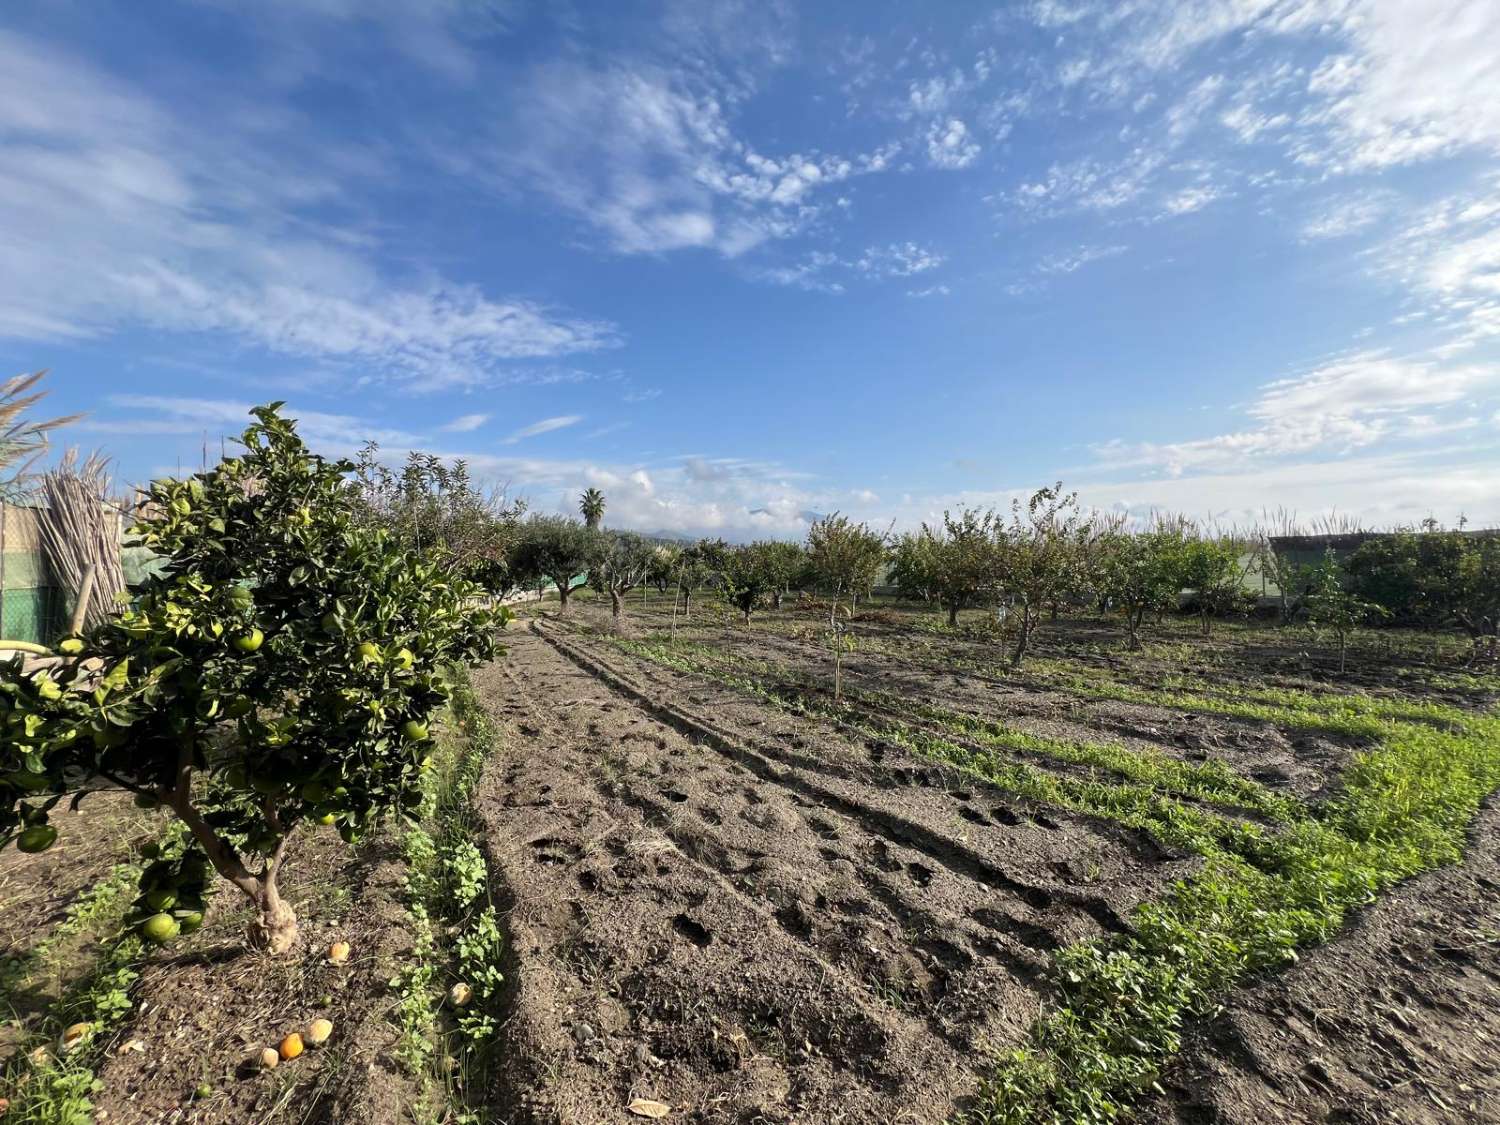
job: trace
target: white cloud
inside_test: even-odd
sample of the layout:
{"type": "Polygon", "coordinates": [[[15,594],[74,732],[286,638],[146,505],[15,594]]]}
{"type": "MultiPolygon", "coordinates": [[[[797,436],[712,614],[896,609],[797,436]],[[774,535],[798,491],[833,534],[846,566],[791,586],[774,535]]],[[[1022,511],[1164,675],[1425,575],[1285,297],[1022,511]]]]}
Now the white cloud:
{"type": "Polygon", "coordinates": [[[1354,197],[1336,200],[1304,223],[1301,229],[1302,239],[1309,241],[1342,238],[1369,228],[1386,216],[1394,205],[1393,199],[1386,193],[1366,193],[1354,197]]]}
{"type": "Polygon", "coordinates": [[[1049,255],[1043,258],[1037,265],[1037,272],[1044,274],[1071,274],[1088,263],[1122,254],[1128,249],[1122,245],[1102,245],[1100,246],[1083,246],[1069,252],[1049,255]]]}
{"type": "MultiPolygon", "coordinates": [[[[1156,91],[1164,75],[1193,72],[1192,62],[1213,45],[1232,51],[1249,43],[1286,60],[1278,66],[1235,67],[1231,105],[1218,119],[1245,143],[1273,139],[1287,144],[1300,161],[1337,172],[1417,162],[1467,149],[1500,151],[1500,100],[1492,95],[1500,76],[1500,6],[1483,0],[1198,0],[1184,3],[1147,0],[1132,3],[1080,5],[1067,9],[1073,19],[1063,26],[1053,14],[1033,8],[1032,18],[1044,27],[1067,26],[1074,42],[1092,40],[1099,48],[1086,72],[1068,75],[1113,104],[1156,91]],[[1278,53],[1288,45],[1312,62],[1305,64],[1278,53]],[[1293,94],[1302,104],[1287,104],[1293,94]]],[[[1170,108],[1164,124],[1172,138],[1187,132],[1219,97],[1218,75],[1200,81],[1170,108]]]]}
{"type": "Polygon", "coordinates": [[[1163,203],[1165,213],[1174,216],[1196,212],[1222,196],[1222,190],[1211,184],[1199,184],[1175,192],[1166,197],[1163,203]]]}
{"type": "Polygon", "coordinates": [[[906,296],[916,298],[943,297],[951,295],[951,288],[946,285],[939,284],[923,288],[907,290],[906,296]]]}
{"type": "Polygon", "coordinates": [[[1113,441],[1093,448],[1100,464],[1111,468],[1154,467],[1173,475],[1241,465],[1250,460],[1309,455],[1321,450],[1344,452],[1372,444],[1389,436],[1425,437],[1452,423],[1424,413],[1432,409],[1456,406],[1475,394],[1500,390],[1500,364],[1444,364],[1430,359],[1393,357],[1382,353],[1362,353],[1329,362],[1306,374],[1265,384],[1248,411],[1255,424],[1251,427],[1206,438],[1162,444],[1113,441]]]}
{"type": "Polygon", "coordinates": [[[1023,209],[1043,215],[1056,215],[1079,209],[1098,211],[1114,210],[1138,198],[1167,160],[1167,151],[1149,146],[1138,146],[1119,160],[1103,162],[1089,158],[1049,166],[1044,177],[1023,182],[1008,198],[1023,209]]]}
{"type": "MultiPolygon", "coordinates": [[[[151,418],[109,416],[88,419],[84,426],[95,431],[125,435],[147,433],[190,437],[206,435],[214,441],[221,435],[235,435],[252,423],[251,403],[228,400],[137,394],[117,394],[106,397],[108,407],[150,412],[151,418]]],[[[347,453],[372,440],[384,446],[413,446],[422,444],[421,435],[351,416],[285,407],[282,415],[296,420],[299,432],[309,445],[327,451],[347,453]]]]}
{"type": "Polygon", "coordinates": [[[508,95],[493,141],[474,158],[466,149],[448,155],[463,170],[476,158],[477,170],[538,192],[604,235],[612,249],[624,253],[655,253],[706,247],[732,258],[768,240],[786,237],[804,228],[820,211],[819,197],[837,184],[889,168],[898,148],[892,143],[850,157],[812,153],[766,156],[738,137],[730,124],[730,103],[701,76],[644,64],[599,69],[574,62],[539,67],[508,95]]]}
{"type": "Polygon", "coordinates": [[[1209,472],[1172,478],[1122,481],[1081,480],[1074,482],[1083,503],[1147,518],[1154,512],[1175,512],[1214,518],[1224,525],[1252,526],[1264,519],[1268,502],[1289,511],[1306,521],[1331,513],[1358,518],[1372,527],[1414,524],[1432,514],[1451,523],[1464,513],[1481,526],[1500,525],[1500,508],[1493,482],[1500,474],[1500,458],[1492,449],[1481,452],[1461,446],[1429,452],[1311,459],[1285,464],[1224,465],[1209,472]]]}
{"type": "Polygon", "coordinates": [[[1235,133],[1239,140],[1245,143],[1253,143],[1264,137],[1271,137],[1283,131],[1291,122],[1290,116],[1285,113],[1260,113],[1247,103],[1240,103],[1221,115],[1220,122],[1235,133]]]}
{"type": "Polygon", "coordinates": [[[946,259],[941,253],[910,241],[866,248],[856,260],[846,260],[831,252],[815,251],[809,253],[799,262],[789,266],[759,268],[753,276],[778,284],[833,294],[842,294],[847,289],[840,276],[872,282],[915,276],[938,268],[946,259]]]}
{"type": "Polygon", "coordinates": [[[334,208],[342,192],[341,169],[311,166],[289,148],[283,158],[278,138],[217,121],[201,129],[88,65],[16,34],[0,31],[0,210],[7,216],[0,237],[0,336],[33,339],[90,339],[133,324],[180,331],[220,333],[279,354],[360,365],[364,375],[398,378],[417,388],[486,381],[500,361],[588,352],[616,342],[612,326],[556,314],[528,300],[492,298],[475,287],[432,278],[413,284],[393,284],[372,263],[368,239],[299,216],[304,207],[334,208]]]}
{"type": "Polygon", "coordinates": [[[805,256],[801,262],[788,266],[762,268],[754,272],[756,277],[772,283],[812,291],[833,294],[842,294],[845,290],[843,283],[828,277],[828,272],[844,265],[837,255],[828,252],[814,251],[805,256]]]}
{"type": "Polygon", "coordinates": [[[1500,176],[1490,175],[1478,192],[1467,192],[1441,198],[1422,209],[1406,227],[1371,253],[1377,271],[1391,276],[1407,292],[1418,313],[1448,332],[1452,339],[1443,347],[1451,355],[1500,336],[1500,193],[1500,176]]]}
{"type": "MultiPolygon", "coordinates": [[[[1500,6],[1481,0],[1367,0],[1347,6],[1342,23],[1353,53],[1328,59],[1311,77],[1309,90],[1333,97],[1323,116],[1339,145],[1333,157],[1353,167],[1378,167],[1415,161],[1468,147],[1500,151],[1500,100],[1493,95],[1500,78],[1500,6]]],[[[1322,162],[1316,148],[1306,152],[1307,157],[1322,162]]]]}
{"type": "Polygon", "coordinates": [[[572,426],[583,420],[582,415],[565,415],[543,419],[515,431],[503,440],[502,444],[514,444],[525,439],[572,426]]]}
{"type": "Polygon", "coordinates": [[[965,123],[956,117],[932,123],[927,135],[927,148],[929,160],[935,167],[946,169],[959,169],[967,167],[977,159],[981,150],[979,144],[973,140],[965,123]]]}
{"type": "Polygon", "coordinates": [[[458,417],[440,428],[445,432],[471,432],[480,428],[490,419],[491,415],[484,413],[469,413],[458,417]]]}
{"type": "Polygon", "coordinates": [[[911,242],[901,243],[892,243],[882,247],[869,247],[855,264],[856,269],[873,278],[906,277],[926,272],[936,268],[944,262],[944,256],[911,242]]]}

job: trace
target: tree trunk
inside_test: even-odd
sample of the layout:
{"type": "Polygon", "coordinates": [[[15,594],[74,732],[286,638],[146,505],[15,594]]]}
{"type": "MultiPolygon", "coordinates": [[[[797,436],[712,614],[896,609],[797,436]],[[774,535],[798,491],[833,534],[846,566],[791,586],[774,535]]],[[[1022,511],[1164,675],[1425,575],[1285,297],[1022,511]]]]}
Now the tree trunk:
{"type": "Polygon", "coordinates": [[[571,577],[560,582],[554,579],[559,595],[559,614],[565,614],[567,610],[569,598],[571,595],[571,587],[570,589],[571,577]]]}
{"type": "Polygon", "coordinates": [[[623,604],[622,592],[616,589],[610,588],[612,627],[615,635],[623,635],[624,631],[623,604]]]}
{"type": "Polygon", "coordinates": [[[1339,634],[1339,671],[1340,675],[1344,674],[1346,670],[1347,639],[1345,634],[1341,631],[1339,634]]]}
{"type": "Polygon", "coordinates": [[[1144,606],[1127,611],[1127,617],[1129,633],[1128,648],[1133,651],[1140,649],[1139,630],[1145,610],[1144,606]]]}
{"type": "Polygon", "coordinates": [[[782,609],[782,604],[784,592],[779,589],[772,594],[772,603],[773,609],[778,610],[782,609]]]}
{"type": "Polygon", "coordinates": [[[1029,604],[1024,604],[1017,646],[1013,658],[1013,663],[1017,670],[1021,667],[1028,648],[1029,636],[1031,629],[1031,613],[1029,604]]]}
{"type": "MultiPolygon", "coordinates": [[[[251,945],[276,955],[286,954],[296,947],[300,933],[295,913],[279,894],[278,877],[290,837],[290,832],[283,835],[259,876],[251,873],[235,850],[214,831],[190,800],[192,746],[185,743],[179,766],[177,786],[165,801],[187,827],[216,871],[248,897],[256,909],[257,916],[250,926],[248,938],[251,945]]],[[[267,816],[273,826],[279,826],[274,809],[268,805],[267,816]]]]}
{"type": "Polygon", "coordinates": [[[742,607],[743,623],[747,627],[750,623],[752,610],[750,606],[748,605],[742,607]]]}
{"type": "Polygon", "coordinates": [[[948,623],[949,627],[956,627],[958,622],[959,606],[956,601],[948,606],[948,623]]]}
{"type": "Polygon", "coordinates": [[[289,952],[297,946],[299,935],[298,922],[292,909],[280,896],[276,877],[278,873],[274,868],[260,883],[258,893],[250,895],[258,910],[258,917],[250,926],[250,940],[253,945],[275,955],[281,955],[289,952]]]}

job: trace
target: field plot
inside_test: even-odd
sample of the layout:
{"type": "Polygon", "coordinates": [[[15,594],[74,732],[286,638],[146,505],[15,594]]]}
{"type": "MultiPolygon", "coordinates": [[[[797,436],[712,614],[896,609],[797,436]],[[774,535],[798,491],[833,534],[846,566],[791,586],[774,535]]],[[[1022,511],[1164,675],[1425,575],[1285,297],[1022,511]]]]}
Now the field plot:
{"type": "MultiPolygon", "coordinates": [[[[1224,893],[1225,933],[1252,942],[1264,937],[1236,913],[1235,863],[1261,878],[1286,855],[1328,849],[1336,817],[1351,818],[1342,778],[1391,732],[1441,732],[1488,707],[1492,682],[1391,653],[1361,679],[1327,680],[1319,665],[1273,629],[1224,630],[1212,642],[1168,637],[1129,655],[1104,623],[1058,622],[1025,675],[1010,673],[999,650],[969,630],[936,628],[930,615],[876,608],[862,616],[837,707],[816,606],[759,616],[749,629],[714,615],[671,627],[663,607],[632,610],[633,638],[614,638],[596,605],[538,614],[476,683],[509,748],[477,796],[492,869],[510,903],[512,1001],[495,1104],[518,1120],[624,1121],[635,1098],[695,1121],[866,1121],[1025,1120],[1038,1066],[1096,1063],[1056,1033],[1057,956],[1078,943],[1130,951],[1150,965],[1153,910],[1182,917],[1185,886],[1224,893]]],[[[1248,950],[1170,1018],[1169,1040],[1117,1052],[1126,1065],[1167,1068],[1144,1117],[1172,1120],[1468,1120],[1500,1112],[1500,1072],[1483,1043],[1500,1043],[1500,933],[1493,809],[1485,810],[1465,865],[1399,885],[1370,909],[1348,913],[1332,886],[1321,909],[1265,892],[1272,914],[1296,909],[1302,930],[1248,950]],[[1288,948],[1326,933],[1336,939],[1294,964],[1288,948]]],[[[1080,1070],[1067,1080],[1113,1093],[1121,1083],[1080,1070]]],[[[1397,877],[1372,875],[1360,905],[1397,877]]]]}

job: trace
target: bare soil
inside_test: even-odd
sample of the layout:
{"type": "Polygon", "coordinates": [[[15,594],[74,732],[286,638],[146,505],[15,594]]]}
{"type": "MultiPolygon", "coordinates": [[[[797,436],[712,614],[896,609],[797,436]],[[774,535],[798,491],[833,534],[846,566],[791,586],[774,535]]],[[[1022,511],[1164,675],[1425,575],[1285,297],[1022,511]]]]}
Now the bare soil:
{"type": "MultiPolygon", "coordinates": [[[[995,1052],[1019,1042],[1039,1009],[1049,954],[1069,942],[1128,927],[1130,907],[1194,869],[1141,834],[1025,803],[834,722],[799,716],[719,684],[630,657],[603,637],[607,617],[583,600],[564,619],[543,610],[477,683],[508,748],[478,795],[493,870],[511,909],[513,1004],[501,1051],[509,1061],[492,1101],[499,1122],[639,1121],[626,1108],[637,1097],[670,1104],[673,1119],[700,1122],[945,1122],[963,1110],[995,1052]]],[[[1500,1120],[1500,874],[1494,807],[1477,826],[1467,864],[1402,886],[1293,970],[1237,990],[1222,1018],[1190,1030],[1187,1051],[1143,1116],[1155,1125],[1207,1122],[1500,1120]]],[[[1286,794],[1315,801],[1331,791],[1358,742],[1164,708],[1084,698],[999,668],[992,644],[913,630],[910,614],[874,612],[855,627],[873,638],[845,661],[846,685],[896,715],[908,699],[1058,738],[1109,741],[1198,761],[1214,758],[1286,794]]],[[[1037,655],[1107,666],[1112,676],[1149,687],[1182,670],[1212,674],[1221,685],[1369,692],[1479,706],[1494,700],[1488,681],[1424,691],[1411,686],[1451,670],[1440,662],[1340,680],[1317,663],[1237,633],[1206,642],[1203,668],[1109,650],[1098,626],[1058,623],[1037,655]]],[[[767,664],[807,686],[831,679],[830,659],[803,612],[791,607],[746,629],[711,618],[677,625],[679,640],[707,643],[750,671],[767,664]]],[[[632,604],[627,619],[639,634],[665,632],[670,617],[632,604]]]]}
{"type": "Polygon", "coordinates": [[[1037,1013],[1047,954],[1068,943],[1122,928],[1132,907],[1193,867],[1136,833],[1082,817],[1037,809],[893,748],[852,742],[824,723],[791,717],[700,680],[622,658],[603,644],[545,629],[511,639],[509,658],[482,673],[477,685],[501,725],[511,764],[492,774],[478,797],[492,865],[515,907],[508,921],[517,983],[503,1054],[508,1087],[495,1097],[515,1121],[626,1122],[632,1098],[672,1104],[681,1119],[705,1122],[933,1122],[965,1102],[988,1055],[1021,1037],[1037,1013]]]}
{"type": "Polygon", "coordinates": [[[300,918],[301,944],[292,955],[276,957],[246,949],[244,934],[251,915],[228,884],[220,885],[203,930],[151,959],[132,993],[137,1002],[130,1018],[109,1045],[105,1062],[95,1070],[102,1084],[96,1103],[110,1123],[196,1122],[207,1123],[354,1121],[380,1123],[405,1121],[411,1081],[394,1053],[398,1034],[387,1016],[392,1000],[389,978],[412,944],[399,898],[403,871],[389,840],[372,846],[355,860],[330,828],[304,838],[285,871],[285,894],[300,918]],[[327,1045],[262,1074],[246,1060],[319,1017],[330,1019],[336,1028],[327,1045]],[[353,953],[341,967],[328,963],[327,950],[336,939],[349,942],[353,953]],[[206,1098],[193,1095],[203,1082],[212,1090],[206,1098]]]}

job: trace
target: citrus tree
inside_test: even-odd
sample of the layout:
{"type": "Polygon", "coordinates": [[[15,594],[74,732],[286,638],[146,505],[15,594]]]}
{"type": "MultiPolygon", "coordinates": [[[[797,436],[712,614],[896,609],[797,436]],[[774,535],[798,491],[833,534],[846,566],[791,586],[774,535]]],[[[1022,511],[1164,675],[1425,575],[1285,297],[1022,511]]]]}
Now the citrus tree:
{"type": "Polygon", "coordinates": [[[719,561],[718,578],[722,592],[727,600],[741,612],[744,624],[749,624],[753,610],[778,587],[779,575],[773,559],[774,544],[767,541],[730,547],[719,561]]]}
{"type": "Polygon", "coordinates": [[[646,581],[661,594],[665,594],[669,589],[673,589],[682,568],[682,556],[685,549],[682,545],[676,543],[656,544],[652,551],[652,557],[646,581]]]}
{"type": "Polygon", "coordinates": [[[937,564],[935,541],[924,526],[922,532],[902,532],[892,543],[889,549],[889,580],[902,598],[929,603],[934,599],[937,564]]]}
{"type": "Polygon", "coordinates": [[[1244,588],[1245,565],[1242,560],[1245,553],[1244,545],[1231,536],[1200,533],[1188,537],[1180,554],[1181,566],[1179,577],[1181,587],[1192,591],[1200,621],[1200,631],[1204,637],[1211,635],[1213,618],[1243,609],[1252,599],[1244,588]]]}
{"type": "Polygon", "coordinates": [[[242,434],[245,452],[189,479],[155,482],[134,535],[169,561],[162,573],[147,580],[136,603],[84,634],[61,641],[62,662],[29,672],[18,657],[0,668],[0,841],[38,852],[57,839],[47,815],[62,800],[112,786],[132,791],[141,805],[165,807],[186,826],[193,843],[186,857],[149,867],[136,912],[143,937],[160,943],[202,922],[202,896],[209,867],[240,890],[254,906],[251,942],[280,954],[296,945],[297,920],[277,888],[289,845],[305,820],[336,826],[345,841],[358,841],[383,815],[416,807],[419,777],[429,758],[431,719],[446,701],[445,666],[485,659],[493,652],[492,617],[472,606],[479,587],[458,576],[440,552],[401,548],[385,529],[362,520],[350,462],[330,462],[310,453],[275,404],[252,411],[257,421],[242,434]]]}
{"type": "Polygon", "coordinates": [[[769,595],[773,609],[780,609],[784,597],[789,590],[797,584],[807,568],[807,557],[804,548],[799,543],[777,540],[760,543],[763,564],[767,569],[771,585],[769,595]]]}
{"type": "Polygon", "coordinates": [[[683,600],[684,617],[691,619],[692,597],[695,591],[717,582],[731,548],[723,539],[711,539],[703,538],[681,552],[678,559],[676,578],[683,600]]]}
{"type": "Polygon", "coordinates": [[[1434,627],[1457,623],[1473,640],[1475,659],[1487,649],[1493,657],[1500,632],[1500,537],[1492,533],[1466,534],[1461,531],[1430,527],[1420,530],[1408,528],[1371,538],[1354,551],[1345,564],[1352,590],[1366,600],[1383,608],[1396,622],[1434,627]]]}

